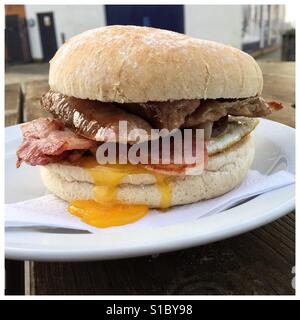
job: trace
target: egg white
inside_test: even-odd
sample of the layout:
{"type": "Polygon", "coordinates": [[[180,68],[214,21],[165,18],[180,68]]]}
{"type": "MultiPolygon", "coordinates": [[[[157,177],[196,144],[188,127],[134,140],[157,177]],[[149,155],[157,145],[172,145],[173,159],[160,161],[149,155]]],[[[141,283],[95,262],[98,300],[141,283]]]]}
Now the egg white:
{"type": "Polygon", "coordinates": [[[228,124],[225,132],[220,135],[216,137],[212,137],[209,141],[207,147],[208,155],[211,156],[217,153],[223,152],[225,150],[241,140],[246,136],[252,132],[259,123],[259,119],[255,118],[241,117],[235,117],[229,116],[228,124]]]}

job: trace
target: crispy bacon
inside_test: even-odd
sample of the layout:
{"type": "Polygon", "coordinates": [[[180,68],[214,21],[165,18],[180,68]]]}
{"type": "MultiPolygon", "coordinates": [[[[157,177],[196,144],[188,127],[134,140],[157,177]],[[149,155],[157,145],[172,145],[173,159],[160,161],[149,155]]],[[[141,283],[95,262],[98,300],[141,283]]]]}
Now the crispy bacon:
{"type": "Polygon", "coordinates": [[[47,118],[40,118],[24,124],[21,127],[24,139],[22,145],[18,148],[17,153],[18,160],[15,166],[19,167],[23,161],[33,166],[36,165],[45,165],[49,163],[61,161],[70,155],[70,151],[75,150],[85,150],[93,148],[98,144],[95,141],[89,140],[76,134],[70,130],[65,128],[63,123],[59,120],[47,118]]]}
{"type": "MultiPolygon", "coordinates": [[[[169,164],[165,164],[161,163],[162,158],[160,158],[160,163],[156,164],[153,164],[149,162],[149,164],[144,164],[143,167],[144,167],[148,170],[163,173],[161,174],[176,175],[183,175],[185,174],[187,169],[193,168],[202,164],[204,169],[205,168],[206,168],[208,162],[207,141],[204,141],[203,149],[201,154],[202,158],[197,160],[201,160],[201,163],[198,163],[195,158],[196,154],[196,138],[195,140],[193,136],[193,140],[192,149],[192,154],[189,156],[193,157],[188,159],[184,158],[182,160],[186,160],[189,162],[180,164],[173,163],[174,158],[174,154],[171,154],[171,161],[173,161],[169,164]]],[[[188,149],[184,151],[185,157],[186,157],[190,154],[185,154],[188,149]]],[[[172,146],[171,149],[172,151],[172,146]]]]}
{"type": "Polygon", "coordinates": [[[39,139],[46,138],[51,132],[55,131],[59,131],[64,129],[64,125],[62,121],[48,118],[40,118],[21,125],[21,128],[24,139],[31,139],[29,138],[39,139]]]}
{"type": "Polygon", "coordinates": [[[277,111],[275,110],[279,110],[283,108],[284,107],[281,103],[274,101],[268,101],[267,103],[271,109],[277,111]]]}

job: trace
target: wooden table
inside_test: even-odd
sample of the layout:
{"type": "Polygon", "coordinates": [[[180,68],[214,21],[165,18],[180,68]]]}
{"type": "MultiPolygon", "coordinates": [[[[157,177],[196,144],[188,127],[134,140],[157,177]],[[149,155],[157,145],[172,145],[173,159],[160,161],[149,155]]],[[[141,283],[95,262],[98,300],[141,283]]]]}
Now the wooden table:
{"type": "MultiPolygon", "coordinates": [[[[110,261],[71,263],[55,263],[25,262],[25,269],[22,262],[7,261],[6,267],[7,275],[7,293],[21,293],[24,289],[26,294],[36,295],[69,294],[85,295],[90,294],[185,294],[242,295],[246,294],[273,295],[291,295],[296,294],[291,284],[293,277],[292,269],[295,264],[295,215],[293,212],[272,223],[258,229],[236,237],[207,245],[160,255],[110,261]]],[[[273,114],[270,118],[290,126],[295,127],[295,63],[262,63],[261,67],[264,74],[265,84],[263,97],[284,103],[285,109],[273,114]]],[[[41,94],[47,90],[47,83],[39,81],[26,84],[23,94],[20,90],[20,86],[7,87],[6,108],[6,126],[25,120],[30,120],[38,116],[42,116],[46,113],[40,109],[38,100],[41,94]]]]}

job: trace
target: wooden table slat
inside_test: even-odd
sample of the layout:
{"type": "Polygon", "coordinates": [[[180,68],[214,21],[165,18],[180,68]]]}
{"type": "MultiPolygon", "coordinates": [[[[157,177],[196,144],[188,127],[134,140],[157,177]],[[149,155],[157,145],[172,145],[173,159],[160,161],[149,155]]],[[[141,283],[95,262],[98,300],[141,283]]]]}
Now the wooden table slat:
{"type": "Polygon", "coordinates": [[[5,91],[5,126],[11,126],[17,124],[21,122],[21,104],[22,100],[21,85],[19,84],[11,84],[6,86],[5,91]]]}
{"type": "Polygon", "coordinates": [[[35,294],[42,294],[158,294],[243,294],[295,294],[291,284],[292,277],[291,269],[294,264],[294,250],[286,250],[279,237],[271,237],[263,227],[252,232],[212,244],[160,255],[156,258],[146,257],[109,261],[82,263],[34,263],[33,276],[35,280],[35,294]]]}
{"type": "Polygon", "coordinates": [[[31,81],[26,83],[24,87],[24,93],[25,97],[24,102],[24,121],[30,121],[40,117],[46,117],[50,115],[48,112],[43,109],[40,103],[41,96],[49,90],[48,80],[34,80],[36,81],[31,81]]]}

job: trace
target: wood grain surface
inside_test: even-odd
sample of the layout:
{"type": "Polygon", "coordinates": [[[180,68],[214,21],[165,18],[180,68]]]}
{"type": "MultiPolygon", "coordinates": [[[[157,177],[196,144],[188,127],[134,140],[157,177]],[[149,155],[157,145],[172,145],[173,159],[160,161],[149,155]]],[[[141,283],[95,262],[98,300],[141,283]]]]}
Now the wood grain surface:
{"type": "Polygon", "coordinates": [[[275,112],[266,118],[271,120],[283,123],[283,124],[295,127],[295,63],[291,62],[266,62],[264,63],[260,63],[263,72],[264,80],[264,86],[262,96],[267,100],[274,100],[282,103],[286,107],[276,112],[275,112]]]}
{"type": "MultiPolygon", "coordinates": [[[[295,213],[290,214],[268,225],[236,237],[207,245],[159,255],[155,257],[150,256],[120,260],[76,263],[52,263],[26,262],[25,284],[25,292],[32,295],[75,294],[79,295],[96,294],[163,294],[218,295],[222,294],[237,295],[251,294],[264,295],[294,295],[295,291],[292,286],[292,280],[294,276],[292,269],[295,264],[295,213]]],[[[281,101],[286,107],[268,118],[295,127],[295,63],[265,63],[260,64],[263,71],[265,82],[263,96],[267,99],[281,101]]],[[[40,110],[38,101],[42,93],[47,90],[47,83],[26,83],[24,97],[24,119],[30,120],[39,116],[44,116],[44,112],[40,110]]],[[[6,124],[12,124],[21,121],[18,116],[17,89],[14,97],[9,99],[17,101],[9,106],[6,98],[6,124]],[[13,118],[11,110],[15,110],[13,118]]]]}
{"type": "Polygon", "coordinates": [[[33,120],[34,119],[41,117],[49,116],[49,113],[42,108],[40,102],[41,96],[49,90],[48,80],[34,80],[36,81],[32,81],[25,83],[24,88],[24,122],[33,120]]]}
{"type": "Polygon", "coordinates": [[[6,85],[5,90],[5,126],[11,126],[20,123],[22,119],[21,110],[22,97],[21,86],[20,84],[9,84],[11,85],[6,85]]]}
{"type": "Polygon", "coordinates": [[[240,236],[204,246],[162,254],[156,257],[150,256],[112,261],[72,263],[32,263],[31,276],[32,281],[31,294],[43,294],[92,295],[96,294],[117,295],[167,294],[174,295],[256,295],[293,295],[294,291],[291,284],[293,277],[292,268],[295,264],[295,246],[294,215],[291,214],[266,226],[240,236]]]}

